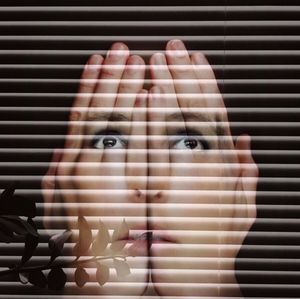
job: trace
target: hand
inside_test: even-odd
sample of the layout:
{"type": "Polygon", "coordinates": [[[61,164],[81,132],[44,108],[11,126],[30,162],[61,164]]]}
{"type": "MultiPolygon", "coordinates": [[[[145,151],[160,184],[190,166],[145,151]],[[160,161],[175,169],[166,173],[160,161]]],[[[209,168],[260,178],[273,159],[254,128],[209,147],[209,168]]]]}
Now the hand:
{"type": "Polygon", "coordinates": [[[234,145],[227,117],[227,112],[212,69],[205,57],[200,53],[189,54],[181,40],[172,40],[167,45],[165,54],[155,53],[150,60],[151,75],[154,86],[149,93],[149,135],[153,136],[149,145],[149,165],[160,165],[149,169],[149,188],[153,196],[148,198],[149,207],[148,211],[154,220],[148,219],[148,226],[154,233],[154,239],[162,239],[162,244],[153,244],[150,254],[153,258],[152,267],[152,280],[158,294],[162,296],[215,296],[239,294],[239,290],[234,273],[234,261],[240,247],[256,216],[255,201],[255,192],[258,173],[250,152],[250,139],[246,136],[240,136],[234,145]],[[227,293],[228,288],[221,286],[225,282],[237,285],[227,293]],[[172,263],[168,262],[161,257],[172,258],[172,263]]]}
{"type": "MultiPolygon", "coordinates": [[[[99,218],[107,225],[110,230],[117,228],[125,217],[132,233],[146,228],[146,214],[145,197],[142,191],[146,190],[146,176],[147,172],[146,159],[146,112],[137,110],[146,106],[147,91],[141,90],[144,82],[145,68],[143,59],[138,56],[130,56],[127,46],[121,43],[116,43],[111,48],[104,59],[101,55],[94,55],[90,58],[83,71],[78,93],[70,113],[69,126],[64,149],[54,154],[52,163],[42,183],[45,205],[46,228],[51,228],[51,216],[62,213],[61,208],[65,210],[70,229],[73,226],[69,217],[82,215],[87,216],[91,226],[96,229],[99,218]],[[90,216],[96,217],[92,224],[90,216]]],[[[99,293],[107,295],[140,295],[144,291],[148,278],[147,246],[141,249],[145,256],[132,264],[128,258],[132,274],[125,280],[129,282],[137,282],[127,285],[122,283],[113,287],[109,286],[99,287],[99,293]]],[[[114,275],[115,271],[111,271],[111,281],[118,281],[114,275]]]]}

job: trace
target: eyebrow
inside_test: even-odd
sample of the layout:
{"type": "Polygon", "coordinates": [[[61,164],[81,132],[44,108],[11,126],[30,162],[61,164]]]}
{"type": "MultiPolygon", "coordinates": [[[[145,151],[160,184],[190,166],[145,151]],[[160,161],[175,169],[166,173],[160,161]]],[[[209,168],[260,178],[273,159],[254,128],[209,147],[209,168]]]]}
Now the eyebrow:
{"type": "Polygon", "coordinates": [[[214,122],[216,121],[212,118],[211,118],[205,114],[201,113],[189,112],[184,112],[180,111],[182,112],[176,112],[169,115],[165,118],[169,121],[175,121],[184,119],[185,120],[195,120],[201,122],[214,122]]]}
{"type": "Polygon", "coordinates": [[[130,122],[130,119],[123,114],[114,112],[113,113],[109,112],[103,112],[99,113],[92,113],[92,114],[88,116],[87,121],[111,121],[130,122]]]}
{"type": "MultiPolygon", "coordinates": [[[[189,121],[206,122],[215,125],[210,125],[211,130],[212,130],[215,135],[222,135],[222,133],[218,124],[218,120],[216,118],[216,120],[203,113],[186,112],[180,111],[182,112],[176,112],[171,114],[166,117],[166,121],[168,122],[177,121],[189,121]]],[[[88,116],[87,121],[105,121],[126,122],[130,122],[131,120],[123,114],[122,113],[114,112],[104,112],[98,113],[93,113],[92,114],[88,116]]]]}
{"type": "Polygon", "coordinates": [[[214,119],[205,114],[201,113],[187,112],[177,112],[167,116],[166,119],[168,121],[185,121],[183,122],[189,121],[206,122],[210,124],[211,124],[210,127],[215,135],[218,135],[218,131],[217,120],[214,119]]]}

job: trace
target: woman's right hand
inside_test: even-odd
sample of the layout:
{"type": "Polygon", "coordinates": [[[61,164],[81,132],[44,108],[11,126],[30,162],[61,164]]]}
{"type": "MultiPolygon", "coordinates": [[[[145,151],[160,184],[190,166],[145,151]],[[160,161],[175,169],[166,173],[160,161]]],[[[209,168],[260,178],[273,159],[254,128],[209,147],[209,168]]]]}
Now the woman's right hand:
{"type": "MultiPolygon", "coordinates": [[[[45,207],[45,229],[55,228],[53,217],[66,214],[69,228],[75,228],[71,217],[82,215],[86,217],[91,227],[97,229],[100,218],[111,231],[116,229],[125,218],[131,232],[136,234],[143,233],[147,227],[145,194],[147,178],[146,127],[146,110],[137,108],[146,108],[147,92],[142,89],[144,83],[145,65],[142,58],[135,55],[131,56],[126,45],[122,43],[114,43],[104,59],[101,55],[92,55],[85,67],[80,82],[79,90],[70,112],[68,132],[66,138],[64,149],[55,151],[50,167],[42,182],[45,207]]],[[[111,295],[141,295],[147,285],[148,273],[147,246],[141,248],[143,257],[128,259],[132,274],[122,280],[131,283],[107,284],[100,288],[97,283],[97,288],[90,286],[91,293],[111,295]]],[[[115,276],[115,271],[110,271],[111,277],[109,282],[121,282],[115,276]]],[[[113,265],[112,260],[108,265],[113,265]]]]}

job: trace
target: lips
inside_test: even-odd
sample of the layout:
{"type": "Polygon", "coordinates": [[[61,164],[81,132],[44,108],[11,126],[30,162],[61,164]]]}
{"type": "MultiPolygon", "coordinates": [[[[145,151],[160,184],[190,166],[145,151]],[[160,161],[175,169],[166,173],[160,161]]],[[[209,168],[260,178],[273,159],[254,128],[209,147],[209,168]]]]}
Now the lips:
{"type": "Polygon", "coordinates": [[[130,248],[129,246],[128,251],[129,255],[134,256],[145,256],[150,249],[153,244],[171,244],[178,243],[168,232],[167,230],[155,230],[153,231],[146,231],[142,233],[139,233],[131,234],[125,238],[121,240],[118,240],[118,242],[126,242],[131,243],[130,248]]]}
{"type": "Polygon", "coordinates": [[[153,231],[152,243],[154,244],[161,243],[178,243],[170,234],[165,231],[161,230],[163,231],[153,231]]]}
{"type": "Polygon", "coordinates": [[[131,242],[132,240],[132,244],[128,249],[128,251],[129,255],[134,256],[146,256],[152,244],[151,240],[152,238],[152,232],[143,232],[145,233],[133,235],[130,239],[131,242]]]}

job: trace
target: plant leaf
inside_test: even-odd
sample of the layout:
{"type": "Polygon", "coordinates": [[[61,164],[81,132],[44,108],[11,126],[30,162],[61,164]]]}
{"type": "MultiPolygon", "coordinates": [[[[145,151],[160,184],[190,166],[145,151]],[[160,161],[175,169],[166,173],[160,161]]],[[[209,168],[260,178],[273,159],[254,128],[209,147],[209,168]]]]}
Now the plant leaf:
{"type": "Polygon", "coordinates": [[[125,219],[123,219],[123,221],[120,226],[116,229],[115,230],[112,237],[112,243],[110,247],[110,250],[115,253],[116,253],[122,250],[125,246],[129,238],[129,228],[126,222],[125,223],[125,219]]]}
{"type": "Polygon", "coordinates": [[[27,234],[26,237],[25,242],[25,246],[21,261],[21,264],[25,264],[33,255],[37,246],[38,246],[39,242],[39,237],[34,236],[30,234],[27,234]]]}
{"type": "Polygon", "coordinates": [[[124,261],[116,259],[113,260],[114,264],[114,268],[115,267],[118,278],[123,278],[127,276],[131,273],[130,270],[129,265],[124,261]]]}
{"type": "Polygon", "coordinates": [[[27,222],[37,233],[37,227],[35,223],[31,217],[28,217],[27,222]]]}
{"type": "Polygon", "coordinates": [[[19,223],[15,221],[8,219],[3,218],[3,216],[0,216],[0,226],[6,229],[7,232],[15,233],[19,235],[26,235],[27,233],[27,231],[25,227],[19,223]]]}
{"type": "Polygon", "coordinates": [[[78,222],[79,234],[78,241],[75,246],[74,249],[74,254],[78,257],[82,255],[88,251],[90,247],[93,240],[92,232],[88,223],[84,217],[83,216],[79,216],[78,218],[78,222]]]}
{"type": "Polygon", "coordinates": [[[13,241],[13,237],[6,234],[0,231],[0,242],[9,243],[11,243],[13,241]]]}
{"type": "Polygon", "coordinates": [[[62,233],[61,233],[54,235],[49,239],[48,246],[51,252],[51,257],[50,262],[52,262],[54,261],[56,257],[60,256],[64,247],[65,242],[71,237],[72,233],[72,231],[71,230],[67,230],[62,233]]]}
{"type": "Polygon", "coordinates": [[[79,236],[78,241],[75,246],[74,249],[74,254],[78,257],[85,254],[88,250],[92,242],[92,232],[87,221],[86,221],[85,217],[81,216],[78,217],[79,236]]]}
{"type": "Polygon", "coordinates": [[[47,284],[47,280],[45,276],[42,271],[38,270],[37,270],[29,273],[29,275],[28,279],[30,283],[41,288],[45,288],[47,284]]]}
{"type": "Polygon", "coordinates": [[[75,275],[75,281],[78,287],[82,288],[89,280],[89,275],[85,269],[82,267],[80,266],[76,268],[75,275]]]}
{"type": "Polygon", "coordinates": [[[6,220],[9,220],[13,222],[23,226],[27,231],[27,233],[31,234],[37,237],[39,237],[39,235],[36,230],[36,228],[31,225],[27,222],[18,216],[12,215],[3,215],[0,217],[6,220]]]}
{"type": "Polygon", "coordinates": [[[48,278],[48,288],[52,290],[59,290],[63,289],[66,283],[67,279],[67,277],[65,273],[62,268],[58,267],[54,267],[56,268],[52,268],[48,275],[47,280],[48,278]]]}
{"type": "Polygon", "coordinates": [[[109,280],[109,276],[110,272],[108,267],[105,265],[101,265],[99,262],[98,264],[96,274],[96,279],[98,283],[102,286],[109,280]]]}
{"type": "Polygon", "coordinates": [[[13,182],[5,189],[4,190],[2,193],[0,197],[1,201],[5,201],[10,199],[13,195],[15,191],[16,185],[16,184],[17,183],[13,182]]]}
{"type": "Polygon", "coordinates": [[[92,245],[92,249],[95,256],[97,256],[104,252],[110,240],[110,237],[108,229],[104,223],[100,220],[99,221],[99,226],[98,233],[92,245]]]}
{"type": "Polygon", "coordinates": [[[28,218],[27,221],[28,225],[32,227],[32,229],[36,232],[38,236],[33,235],[29,233],[26,235],[25,242],[25,246],[21,261],[21,264],[25,264],[33,255],[37,246],[38,246],[39,242],[39,237],[38,233],[37,228],[32,218],[28,218]]]}
{"type": "Polygon", "coordinates": [[[19,275],[19,279],[22,284],[27,284],[29,281],[29,273],[27,272],[20,272],[19,275]]]}
{"type": "MultiPolygon", "coordinates": [[[[12,230],[10,229],[0,221],[0,242],[2,242],[9,243],[13,241],[14,235],[12,230]]],[[[2,219],[2,216],[0,216],[0,219],[2,219]]]]}

